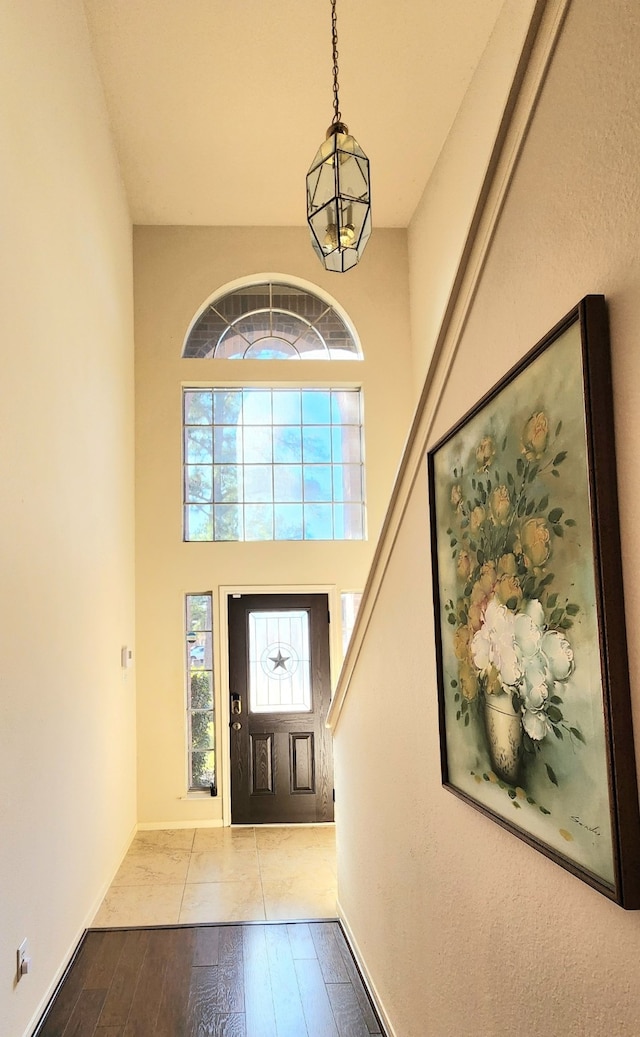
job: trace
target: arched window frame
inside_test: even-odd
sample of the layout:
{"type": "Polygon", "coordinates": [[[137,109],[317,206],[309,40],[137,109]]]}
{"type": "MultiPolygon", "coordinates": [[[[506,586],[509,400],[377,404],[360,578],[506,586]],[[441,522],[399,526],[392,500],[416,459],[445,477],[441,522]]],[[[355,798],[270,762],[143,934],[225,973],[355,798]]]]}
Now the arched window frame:
{"type": "Polygon", "coordinates": [[[339,361],[358,361],[363,359],[362,348],[356,331],[347,314],[335,300],[318,288],[301,279],[282,275],[263,275],[229,282],[212,294],[198,310],[188,328],[182,347],[182,358],[207,360],[242,359],[275,360],[280,359],[339,361]],[[292,306],[274,304],[274,299],[286,299],[289,289],[291,293],[289,302],[297,299],[299,312],[292,306]],[[270,355],[260,355],[260,342],[274,342],[270,355]],[[258,315],[265,315],[265,327],[249,329],[258,315]],[[247,297],[246,307],[238,306],[244,292],[247,297]],[[234,339],[238,342],[234,351],[230,345],[234,339]],[[290,327],[282,327],[283,320],[289,321],[290,327]],[[250,301],[252,288],[256,299],[250,301]]]}

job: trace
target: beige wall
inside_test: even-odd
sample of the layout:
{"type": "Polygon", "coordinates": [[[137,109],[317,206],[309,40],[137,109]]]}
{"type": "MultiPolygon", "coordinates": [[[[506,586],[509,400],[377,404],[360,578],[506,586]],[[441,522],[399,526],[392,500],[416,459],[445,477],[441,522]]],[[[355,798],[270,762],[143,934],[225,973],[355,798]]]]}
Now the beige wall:
{"type": "MultiPolygon", "coordinates": [[[[223,765],[228,736],[224,721],[227,695],[223,619],[218,589],[225,587],[287,588],[310,585],[338,593],[363,587],[411,415],[410,361],[406,237],[403,231],[377,230],[360,265],[343,278],[325,272],[313,253],[306,228],[136,228],[134,239],[135,271],[137,446],[137,662],[139,705],[139,820],[142,824],[212,822],[221,820],[223,795],[228,794],[223,765]],[[181,509],[181,384],[285,380],[294,377],[315,384],[354,384],[363,386],[369,538],[362,542],[297,543],[183,543],[181,509]],[[239,278],[265,274],[294,275],[334,296],[359,332],[365,359],[361,362],[292,362],[180,360],[183,339],[195,313],[218,288],[239,278]],[[185,592],[212,590],[214,594],[220,796],[216,799],[200,794],[186,799],[184,653],[183,613],[185,592]]],[[[340,662],[339,609],[334,609],[332,639],[334,673],[340,662]]]]}
{"type": "Polygon", "coordinates": [[[465,250],[474,217],[514,85],[514,80],[523,61],[523,49],[534,32],[531,27],[536,8],[536,0],[505,0],[503,7],[408,229],[409,268],[413,373],[415,398],[420,395],[465,250]]]}
{"type": "Polygon", "coordinates": [[[2,264],[0,283],[0,404],[2,485],[0,623],[0,1032],[7,1037],[30,1033],[32,1021],[113,875],[135,825],[135,689],[133,673],[124,682],[120,667],[120,648],[133,640],[133,382],[131,228],[99,86],[91,58],[82,5],[74,0],[31,0],[1,4],[0,112],[2,264]],[[27,936],[32,959],[32,972],[15,987],[16,948],[27,936]]]}
{"type": "MultiPolygon", "coordinates": [[[[343,793],[338,803],[339,895],[342,908],[397,1037],[496,1037],[520,1032],[547,1037],[634,1037],[640,1024],[640,995],[637,966],[640,955],[640,913],[627,913],[442,789],[440,776],[426,476],[422,462],[336,730],[337,779],[343,793]]],[[[622,541],[632,697],[637,744],[640,749],[640,597],[633,581],[640,547],[636,516],[640,482],[637,458],[640,429],[640,354],[637,343],[640,320],[639,195],[640,21],[636,4],[622,0],[573,0],[518,166],[438,414],[432,441],[448,427],[587,292],[605,293],[610,310],[622,541]]]]}

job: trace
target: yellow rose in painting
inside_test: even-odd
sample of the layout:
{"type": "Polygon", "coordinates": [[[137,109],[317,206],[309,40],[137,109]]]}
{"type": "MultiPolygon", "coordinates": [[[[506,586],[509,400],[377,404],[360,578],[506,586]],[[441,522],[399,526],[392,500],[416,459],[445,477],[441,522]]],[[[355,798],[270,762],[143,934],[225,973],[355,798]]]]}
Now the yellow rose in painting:
{"type": "Polygon", "coordinates": [[[461,488],[459,484],[455,484],[452,488],[450,497],[451,503],[454,508],[458,509],[463,501],[463,496],[461,488]]]}
{"type": "Polygon", "coordinates": [[[493,490],[490,496],[490,508],[492,519],[496,525],[507,525],[511,508],[511,501],[508,489],[505,485],[500,485],[493,490]]]}
{"type": "Polygon", "coordinates": [[[460,661],[464,661],[469,659],[469,645],[473,631],[466,625],[461,625],[456,628],[453,637],[453,645],[456,658],[460,661]]]}
{"type": "Polygon", "coordinates": [[[539,459],[545,451],[547,446],[549,430],[547,415],[543,412],[535,412],[529,419],[524,428],[522,436],[522,446],[523,452],[528,460],[532,460],[539,459]]]}
{"type": "Polygon", "coordinates": [[[496,581],[497,575],[495,565],[493,561],[483,563],[480,571],[480,575],[475,587],[480,589],[484,596],[488,597],[492,592],[496,581]]]}
{"type": "Polygon", "coordinates": [[[481,439],[476,451],[476,460],[479,471],[487,471],[495,455],[495,445],[492,437],[486,436],[481,439]]]}
{"type": "Polygon", "coordinates": [[[482,566],[479,578],[474,584],[471,592],[469,609],[468,613],[469,619],[469,625],[474,632],[478,631],[482,625],[486,606],[493,592],[497,577],[495,566],[493,562],[487,562],[482,566]]]}
{"type": "Polygon", "coordinates": [[[505,575],[499,577],[495,586],[495,594],[499,601],[505,605],[514,598],[518,604],[522,600],[523,594],[519,581],[516,576],[505,575]]]}
{"type": "Polygon", "coordinates": [[[477,671],[474,666],[467,661],[459,663],[459,679],[461,692],[465,699],[471,701],[476,698],[478,691],[478,676],[477,671]]]}
{"type": "Polygon", "coordinates": [[[550,550],[550,533],[544,518],[531,518],[523,524],[520,534],[520,541],[525,562],[529,568],[538,568],[544,565],[549,558],[550,550]]]}
{"type": "Polygon", "coordinates": [[[471,570],[471,561],[468,552],[465,550],[461,550],[458,556],[456,565],[458,576],[464,581],[468,580],[471,570]]]}
{"type": "Polygon", "coordinates": [[[474,507],[469,517],[470,529],[471,533],[476,533],[485,521],[486,517],[486,512],[485,508],[479,505],[474,507]]]}
{"type": "Polygon", "coordinates": [[[497,568],[499,576],[505,574],[511,576],[515,576],[517,569],[517,565],[515,555],[512,553],[506,553],[499,558],[497,568]]]}

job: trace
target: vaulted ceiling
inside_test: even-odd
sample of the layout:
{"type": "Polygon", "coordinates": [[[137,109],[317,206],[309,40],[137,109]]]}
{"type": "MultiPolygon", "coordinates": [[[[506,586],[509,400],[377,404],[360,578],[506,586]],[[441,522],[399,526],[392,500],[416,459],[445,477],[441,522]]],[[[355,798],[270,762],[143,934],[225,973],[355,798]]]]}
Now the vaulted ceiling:
{"type": "MultiPolygon", "coordinates": [[[[305,222],[305,174],[333,116],[330,1],[326,0],[84,0],[92,43],[102,81],[134,224],[297,226],[305,222]]],[[[337,0],[340,100],[343,119],[370,158],[374,224],[401,228],[409,222],[497,18],[503,0],[337,0]]]]}

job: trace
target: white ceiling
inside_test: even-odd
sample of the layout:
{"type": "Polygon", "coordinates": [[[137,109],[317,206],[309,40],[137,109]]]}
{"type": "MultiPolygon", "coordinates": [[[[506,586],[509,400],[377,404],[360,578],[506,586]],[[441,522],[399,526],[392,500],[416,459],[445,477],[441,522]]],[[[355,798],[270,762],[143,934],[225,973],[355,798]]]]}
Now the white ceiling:
{"type": "MultiPolygon", "coordinates": [[[[326,0],[84,0],[92,42],[102,80],[134,223],[149,224],[296,226],[305,222],[305,174],[333,116],[330,1],[326,0]]],[[[337,0],[341,116],[370,158],[374,225],[405,227],[411,218],[503,3],[497,0],[337,0]]]]}

